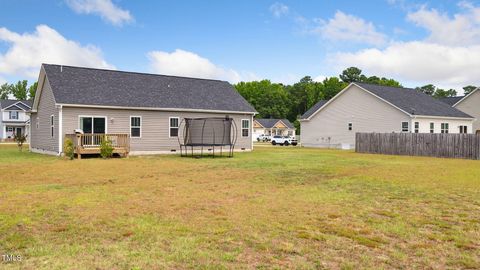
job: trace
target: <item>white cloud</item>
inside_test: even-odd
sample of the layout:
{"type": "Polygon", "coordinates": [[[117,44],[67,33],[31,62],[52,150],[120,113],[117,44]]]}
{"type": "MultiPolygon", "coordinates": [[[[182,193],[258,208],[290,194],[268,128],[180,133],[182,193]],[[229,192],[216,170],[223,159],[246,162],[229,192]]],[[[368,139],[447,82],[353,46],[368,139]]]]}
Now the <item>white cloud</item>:
{"type": "Polygon", "coordinates": [[[339,41],[346,41],[364,44],[381,45],[386,42],[386,36],[376,30],[376,27],[370,22],[368,22],[361,18],[348,14],[346,14],[341,11],[337,11],[334,16],[334,17],[326,21],[319,19],[314,20],[318,25],[311,30],[312,33],[319,34],[324,40],[339,41]]]}
{"type": "Polygon", "coordinates": [[[128,10],[125,10],[113,4],[111,0],[66,0],[67,5],[76,12],[80,14],[95,14],[99,15],[103,19],[112,24],[119,26],[125,23],[132,22],[134,19],[128,10]]]}
{"type": "Polygon", "coordinates": [[[232,69],[227,69],[216,65],[209,60],[191,52],[179,49],[178,49],[173,52],[155,51],[148,52],[148,57],[150,61],[150,67],[153,72],[161,74],[182,76],[191,77],[226,80],[235,83],[241,81],[246,81],[259,79],[254,73],[240,73],[232,69]]]}
{"type": "Polygon", "coordinates": [[[287,15],[289,12],[289,7],[282,3],[277,2],[273,4],[272,4],[269,9],[272,14],[276,17],[279,18],[284,15],[287,15]]]}
{"type": "Polygon", "coordinates": [[[6,42],[8,47],[7,51],[3,54],[0,53],[0,74],[27,76],[33,78],[37,77],[41,63],[51,63],[103,68],[115,68],[103,59],[101,51],[97,47],[90,45],[83,46],[77,42],[67,39],[53,29],[45,25],[38,25],[34,33],[27,33],[21,34],[11,31],[6,28],[0,28],[0,41],[6,42]]]}
{"type": "Polygon", "coordinates": [[[315,77],[314,76],[313,81],[318,82],[323,82],[326,78],[327,80],[327,76],[323,75],[319,75],[315,77]]]}
{"type": "Polygon", "coordinates": [[[377,74],[383,76],[392,77],[401,81],[405,80],[418,83],[432,83],[441,86],[445,86],[454,87],[458,89],[469,84],[478,85],[480,76],[480,45],[464,46],[449,46],[418,41],[412,42],[401,42],[392,44],[384,49],[378,49],[374,48],[361,50],[357,52],[349,53],[337,53],[330,60],[342,67],[351,66],[356,66],[362,69],[366,74],[377,74]]]}
{"type": "Polygon", "coordinates": [[[447,13],[442,13],[435,9],[428,9],[423,7],[416,11],[408,14],[407,19],[430,32],[430,34],[426,41],[440,44],[451,45],[460,45],[462,46],[476,44],[480,43],[480,9],[467,2],[462,2],[458,5],[462,8],[463,12],[455,14],[451,18],[447,13]]]}
{"type": "Polygon", "coordinates": [[[419,85],[427,83],[432,83],[438,86],[460,90],[463,86],[471,84],[477,86],[480,82],[480,8],[474,6],[468,2],[461,2],[459,5],[462,11],[451,16],[433,9],[422,7],[413,12],[408,13],[407,20],[427,30],[429,35],[423,40],[390,43],[387,47],[382,49],[374,48],[365,49],[354,52],[332,54],[329,58],[330,62],[337,65],[339,69],[349,66],[356,66],[364,70],[368,74],[377,74],[381,76],[391,77],[401,81],[419,85]]]}

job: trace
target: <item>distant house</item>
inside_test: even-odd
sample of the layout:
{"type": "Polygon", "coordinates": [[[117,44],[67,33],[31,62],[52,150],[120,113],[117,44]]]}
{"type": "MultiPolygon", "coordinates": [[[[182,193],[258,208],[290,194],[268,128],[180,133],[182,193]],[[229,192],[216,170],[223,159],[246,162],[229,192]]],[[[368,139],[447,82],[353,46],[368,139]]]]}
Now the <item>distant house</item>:
{"type": "Polygon", "coordinates": [[[473,129],[474,117],[414,89],[381,86],[362,83],[352,83],[329,101],[321,101],[316,104],[301,117],[301,141],[303,146],[318,147],[353,148],[355,143],[355,132],[376,132],[380,133],[401,132],[428,133],[472,133],[473,129]]]}
{"type": "Polygon", "coordinates": [[[28,114],[30,110],[32,105],[32,101],[26,100],[0,100],[0,108],[1,112],[0,125],[0,137],[1,141],[13,139],[16,134],[20,134],[27,135],[28,139],[29,131],[29,126],[30,118],[28,114]]]}
{"type": "Polygon", "coordinates": [[[264,119],[254,119],[253,130],[253,135],[252,139],[255,140],[261,135],[272,135],[291,136],[295,136],[295,128],[293,124],[289,120],[285,119],[270,119],[266,118],[264,119]]]}
{"type": "MultiPolygon", "coordinates": [[[[149,74],[67,66],[43,64],[40,71],[37,92],[31,112],[31,151],[57,155],[62,153],[65,137],[77,131],[86,134],[115,134],[128,135],[130,154],[153,154],[174,152],[179,149],[178,137],[180,124],[184,118],[216,117],[232,117],[237,125],[237,134],[236,149],[248,151],[252,149],[252,123],[255,110],[229,83],[224,81],[149,74]]],[[[98,144],[98,140],[94,138],[82,143],[98,144]]]]}
{"type": "Polygon", "coordinates": [[[477,88],[469,94],[465,96],[444,98],[440,100],[444,102],[455,108],[468,114],[476,118],[478,120],[473,123],[473,133],[480,134],[480,88],[477,88]]]}

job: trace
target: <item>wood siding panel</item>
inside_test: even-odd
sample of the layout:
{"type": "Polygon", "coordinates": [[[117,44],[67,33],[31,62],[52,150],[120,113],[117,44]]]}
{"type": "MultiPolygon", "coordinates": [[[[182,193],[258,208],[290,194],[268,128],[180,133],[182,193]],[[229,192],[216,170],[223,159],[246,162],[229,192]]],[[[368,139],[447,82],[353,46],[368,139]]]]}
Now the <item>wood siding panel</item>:
{"type": "Polygon", "coordinates": [[[321,111],[316,114],[308,121],[301,121],[301,142],[303,146],[314,147],[339,147],[343,144],[349,144],[352,148],[355,143],[355,132],[401,132],[401,122],[406,121],[410,122],[410,117],[406,114],[361,89],[356,86],[352,86],[349,90],[346,91],[321,111]],[[353,123],[353,130],[348,131],[348,123],[353,123]]]}
{"type": "MultiPolygon", "coordinates": [[[[148,111],[121,109],[80,108],[68,107],[63,107],[63,134],[73,133],[74,129],[79,128],[79,116],[98,116],[107,117],[107,133],[126,133],[130,134],[130,116],[140,116],[142,120],[141,138],[131,138],[131,152],[146,152],[150,151],[159,152],[175,150],[179,151],[179,146],[177,137],[169,138],[169,117],[179,117],[181,122],[183,118],[212,117],[225,117],[225,114],[202,113],[188,112],[174,112],[148,111]]],[[[247,150],[252,150],[252,115],[228,114],[233,118],[236,123],[238,132],[238,137],[236,149],[244,148],[247,150]],[[241,119],[250,119],[250,128],[249,137],[241,137],[241,119]]]]}
{"type": "MultiPolygon", "coordinates": [[[[31,114],[31,124],[30,129],[31,139],[30,137],[31,147],[33,148],[45,151],[58,152],[59,150],[58,130],[59,124],[59,115],[51,87],[47,78],[46,78],[39,98],[39,102],[37,112],[31,114]],[[50,116],[54,114],[54,137],[51,136],[50,116]],[[39,119],[39,128],[36,127],[37,121],[37,116],[39,119]]],[[[42,69],[42,73],[44,74],[42,69]]]]}

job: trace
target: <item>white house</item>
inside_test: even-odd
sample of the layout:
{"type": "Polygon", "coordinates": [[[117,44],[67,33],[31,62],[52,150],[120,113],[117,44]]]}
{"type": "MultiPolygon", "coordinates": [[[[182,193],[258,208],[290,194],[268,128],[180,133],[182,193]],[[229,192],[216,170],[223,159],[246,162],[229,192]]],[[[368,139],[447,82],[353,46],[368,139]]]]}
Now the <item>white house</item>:
{"type": "Polygon", "coordinates": [[[314,147],[353,148],[355,144],[355,132],[375,132],[379,133],[402,132],[427,133],[473,133],[473,125],[476,120],[473,116],[454,108],[443,102],[414,89],[374,85],[362,83],[352,83],[329,101],[320,101],[304,114],[301,118],[301,141],[303,146],[314,147]]]}
{"type": "Polygon", "coordinates": [[[29,124],[30,120],[29,115],[26,113],[31,109],[32,101],[22,100],[0,100],[0,109],[1,113],[0,122],[0,137],[1,141],[12,139],[16,134],[20,134],[29,135],[29,124]]]}
{"type": "Polygon", "coordinates": [[[444,102],[459,110],[460,110],[474,117],[478,120],[473,123],[473,133],[480,134],[480,88],[476,89],[469,94],[465,96],[455,97],[451,97],[442,99],[440,100],[444,102]]]}
{"type": "Polygon", "coordinates": [[[255,142],[260,135],[267,135],[271,136],[275,135],[288,136],[295,137],[295,128],[293,124],[287,119],[275,119],[265,118],[263,119],[254,119],[253,126],[253,134],[252,138],[255,142]]]}

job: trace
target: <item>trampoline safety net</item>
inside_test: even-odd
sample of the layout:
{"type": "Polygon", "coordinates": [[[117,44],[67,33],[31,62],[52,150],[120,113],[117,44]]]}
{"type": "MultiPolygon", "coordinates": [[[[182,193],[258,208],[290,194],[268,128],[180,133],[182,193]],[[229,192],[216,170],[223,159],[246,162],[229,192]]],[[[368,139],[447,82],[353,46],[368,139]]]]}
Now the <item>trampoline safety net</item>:
{"type": "Polygon", "coordinates": [[[215,155],[223,156],[224,152],[228,157],[233,157],[233,153],[237,137],[237,128],[233,119],[228,117],[222,118],[216,117],[218,118],[184,118],[180,124],[178,138],[181,152],[181,156],[201,157],[205,154],[214,157],[215,155]]]}

